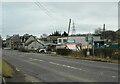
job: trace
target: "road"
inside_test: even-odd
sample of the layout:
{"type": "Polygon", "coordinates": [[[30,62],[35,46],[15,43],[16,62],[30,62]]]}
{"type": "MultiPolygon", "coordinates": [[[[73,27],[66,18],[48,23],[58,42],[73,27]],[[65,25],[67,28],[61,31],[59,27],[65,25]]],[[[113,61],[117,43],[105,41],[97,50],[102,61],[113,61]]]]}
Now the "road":
{"type": "Polygon", "coordinates": [[[89,61],[85,60],[71,59],[60,57],[53,57],[48,54],[32,53],[26,53],[13,50],[2,50],[3,58],[7,60],[7,61],[13,65],[19,70],[25,73],[25,74],[29,74],[32,77],[34,77],[30,80],[34,82],[36,79],[36,81],[51,82],[117,82],[118,80],[118,65],[116,64],[101,62],[89,61]]]}

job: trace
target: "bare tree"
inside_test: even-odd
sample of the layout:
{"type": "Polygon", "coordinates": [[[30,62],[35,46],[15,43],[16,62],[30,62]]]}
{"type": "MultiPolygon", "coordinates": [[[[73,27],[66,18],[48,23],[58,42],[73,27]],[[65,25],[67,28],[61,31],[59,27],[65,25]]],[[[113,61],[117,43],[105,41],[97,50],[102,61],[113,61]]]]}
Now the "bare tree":
{"type": "Polygon", "coordinates": [[[96,29],[95,29],[94,33],[97,34],[101,34],[102,33],[102,29],[100,27],[96,29]]]}

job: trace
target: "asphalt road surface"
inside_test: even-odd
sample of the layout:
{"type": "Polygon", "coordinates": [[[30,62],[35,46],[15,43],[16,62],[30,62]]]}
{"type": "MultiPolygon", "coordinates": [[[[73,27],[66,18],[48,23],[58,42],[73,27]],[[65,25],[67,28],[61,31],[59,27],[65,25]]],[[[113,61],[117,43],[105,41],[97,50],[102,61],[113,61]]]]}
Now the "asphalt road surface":
{"type": "Polygon", "coordinates": [[[38,81],[47,82],[118,82],[118,65],[116,64],[109,63],[103,62],[99,62],[83,60],[75,59],[71,59],[60,57],[53,57],[48,54],[32,53],[26,53],[13,50],[3,50],[2,55],[3,53],[3,58],[16,67],[17,70],[20,71],[24,72],[26,75],[30,75],[31,77],[31,81],[34,82],[40,82],[38,81]]]}

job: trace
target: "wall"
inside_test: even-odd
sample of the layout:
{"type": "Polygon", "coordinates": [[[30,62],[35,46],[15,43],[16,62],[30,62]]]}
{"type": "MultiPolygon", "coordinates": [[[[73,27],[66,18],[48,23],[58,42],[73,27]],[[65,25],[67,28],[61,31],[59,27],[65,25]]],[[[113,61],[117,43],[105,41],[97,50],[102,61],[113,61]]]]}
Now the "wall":
{"type": "Polygon", "coordinates": [[[38,49],[41,44],[36,41],[33,42],[26,47],[31,50],[35,50],[38,49]]]}
{"type": "Polygon", "coordinates": [[[31,41],[35,40],[36,39],[32,36],[24,43],[27,44],[31,41]]]}

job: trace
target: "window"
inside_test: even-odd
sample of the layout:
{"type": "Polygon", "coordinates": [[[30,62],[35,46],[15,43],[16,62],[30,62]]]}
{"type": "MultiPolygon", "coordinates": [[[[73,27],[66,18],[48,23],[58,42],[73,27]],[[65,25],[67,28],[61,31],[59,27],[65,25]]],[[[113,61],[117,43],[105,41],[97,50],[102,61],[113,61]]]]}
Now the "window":
{"type": "Polygon", "coordinates": [[[61,39],[59,39],[59,43],[63,42],[61,40],[61,39]]]}
{"type": "Polygon", "coordinates": [[[67,39],[63,39],[63,43],[66,43],[67,41],[67,39]]]}

